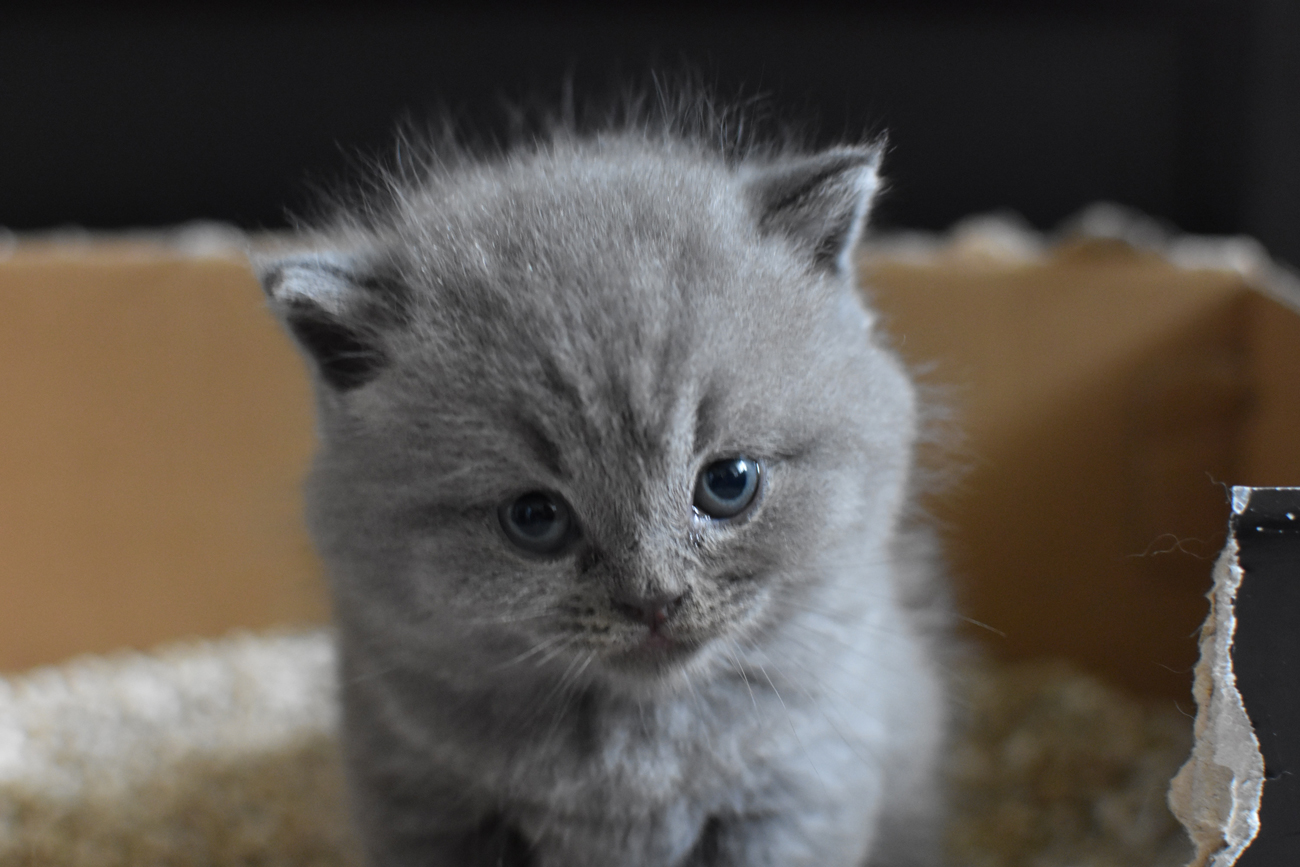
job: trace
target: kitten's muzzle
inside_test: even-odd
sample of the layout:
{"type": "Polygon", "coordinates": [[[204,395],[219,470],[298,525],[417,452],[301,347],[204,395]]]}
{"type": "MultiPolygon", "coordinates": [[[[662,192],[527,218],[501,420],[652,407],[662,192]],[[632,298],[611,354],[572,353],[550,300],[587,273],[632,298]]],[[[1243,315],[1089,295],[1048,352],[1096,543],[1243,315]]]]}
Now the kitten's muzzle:
{"type": "Polygon", "coordinates": [[[644,597],[627,594],[621,594],[611,597],[611,603],[614,610],[631,621],[644,624],[654,632],[669,622],[681,608],[685,595],[658,594],[644,597]]]}

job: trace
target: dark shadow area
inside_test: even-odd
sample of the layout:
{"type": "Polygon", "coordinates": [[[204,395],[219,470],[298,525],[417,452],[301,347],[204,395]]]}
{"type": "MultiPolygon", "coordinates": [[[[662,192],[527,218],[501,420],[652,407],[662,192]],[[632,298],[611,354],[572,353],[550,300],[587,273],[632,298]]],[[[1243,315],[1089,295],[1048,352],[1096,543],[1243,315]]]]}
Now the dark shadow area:
{"type": "Polygon", "coordinates": [[[853,12],[803,6],[797,11],[640,5],[587,13],[483,5],[452,13],[432,7],[346,3],[265,8],[248,5],[182,11],[164,6],[44,7],[0,20],[0,225],[21,230],[71,224],[115,228],[213,217],[251,228],[285,226],[287,213],[310,209],[313,189],[356,176],[363,158],[387,151],[397,122],[449,112],[464,124],[489,132],[505,129],[504,101],[531,97],[557,104],[566,75],[578,94],[609,91],[612,82],[644,79],[648,70],[694,68],[723,95],[766,93],[776,113],[809,119],[823,141],[889,132],[891,191],[880,211],[881,224],[939,229],[972,212],[1010,208],[1040,227],[1052,226],[1090,201],[1107,198],[1142,209],[1193,232],[1255,233],[1282,257],[1300,261],[1300,8],[1286,0],[1039,4],[918,1],[859,4],[853,12]]]}
{"type": "Polygon", "coordinates": [[[1300,697],[1294,688],[1300,665],[1300,489],[1290,488],[1252,488],[1246,509],[1233,517],[1233,535],[1239,546],[1238,561],[1244,573],[1235,606],[1237,623],[1232,652],[1234,675],[1263,756],[1265,779],[1260,810],[1260,831],[1236,862],[1243,867],[1261,867],[1295,863],[1300,856],[1300,754],[1295,735],[1300,726],[1300,697]]]}

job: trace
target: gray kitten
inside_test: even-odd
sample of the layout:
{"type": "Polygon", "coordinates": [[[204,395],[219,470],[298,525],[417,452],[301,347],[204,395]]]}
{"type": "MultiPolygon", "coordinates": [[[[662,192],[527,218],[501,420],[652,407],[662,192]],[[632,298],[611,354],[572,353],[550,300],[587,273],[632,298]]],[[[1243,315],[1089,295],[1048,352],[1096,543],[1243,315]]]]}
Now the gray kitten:
{"type": "Polygon", "coordinates": [[[758,153],[731,161],[693,137],[639,130],[580,136],[566,132],[494,159],[453,161],[395,189],[390,203],[329,233],[328,251],[267,264],[262,277],[273,308],[309,359],[316,378],[321,446],[308,485],[309,523],[331,578],[340,645],[346,752],[356,818],[372,864],[668,867],[672,865],[900,865],[937,863],[940,837],[937,768],[948,713],[937,664],[928,543],[904,526],[918,415],[914,389],[855,290],[851,255],[877,184],[878,149],[846,146],[814,154],[758,153]]]}

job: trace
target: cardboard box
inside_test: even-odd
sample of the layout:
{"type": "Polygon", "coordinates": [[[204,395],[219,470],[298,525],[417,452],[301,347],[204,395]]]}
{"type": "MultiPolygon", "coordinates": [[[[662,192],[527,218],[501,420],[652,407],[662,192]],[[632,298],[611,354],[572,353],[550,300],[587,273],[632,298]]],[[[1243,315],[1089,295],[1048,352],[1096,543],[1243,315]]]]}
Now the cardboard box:
{"type": "MultiPolygon", "coordinates": [[[[1300,485],[1300,300],[1300,292],[1247,241],[1165,240],[1111,211],[1096,211],[1055,247],[1004,222],[972,223],[947,238],[893,238],[863,249],[865,281],[898,347],[963,433],[928,462],[957,467],[926,501],[944,532],[963,614],[986,626],[970,632],[1000,657],[1063,655],[1140,692],[1187,699],[1213,558],[1223,543],[1228,507],[1223,484],[1300,485]]],[[[0,437],[0,671],[15,671],[79,654],[276,625],[321,622],[328,614],[318,567],[301,526],[299,484],[312,448],[311,408],[304,368],[268,313],[236,238],[195,230],[166,237],[20,241],[0,256],[0,391],[5,419],[0,437]]]]}
{"type": "Polygon", "coordinates": [[[1247,239],[1165,239],[1142,219],[1103,207],[1089,212],[1054,246],[1003,221],[971,221],[947,239],[891,240],[865,252],[863,276],[903,354],[949,407],[960,437],[939,459],[953,475],[928,501],[945,534],[963,614],[1002,633],[974,632],[995,654],[1012,659],[1044,654],[1071,658],[1138,692],[1187,699],[1213,561],[1225,543],[1231,485],[1300,485],[1300,287],[1247,239]]]}
{"type": "Polygon", "coordinates": [[[301,523],[299,486],[312,445],[311,407],[303,370],[292,348],[263,307],[262,294],[238,248],[221,244],[199,249],[176,238],[22,242],[0,262],[0,583],[0,671],[14,671],[84,653],[151,646],[175,638],[322,620],[327,614],[317,566],[301,523]]]}

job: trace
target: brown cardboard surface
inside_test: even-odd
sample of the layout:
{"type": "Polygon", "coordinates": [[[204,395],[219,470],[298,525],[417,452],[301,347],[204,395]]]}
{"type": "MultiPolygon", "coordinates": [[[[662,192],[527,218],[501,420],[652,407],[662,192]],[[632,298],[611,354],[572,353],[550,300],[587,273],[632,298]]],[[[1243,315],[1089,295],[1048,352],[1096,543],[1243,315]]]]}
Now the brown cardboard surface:
{"type": "Polygon", "coordinates": [[[299,363],[263,308],[260,290],[241,256],[194,257],[152,243],[41,244],[23,245],[0,265],[0,401],[0,670],[14,670],[84,652],[146,646],[190,634],[217,635],[234,628],[320,620],[324,614],[316,566],[300,524],[298,486],[312,444],[309,398],[299,363]]]}
{"type": "Polygon", "coordinates": [[[1300,486],[1300,312],[1269,297],[1252,294],[1247,301],[1250,336],[1250,376],[1253,392],[1252,410],[1246,420],[1238,484],[1260,487],[1300,486]]]}
{"type": "Polygon", "coordinates": [[[885,257],[867,260],[867,282],[903,355],[931,382],[942,384],[966,437],[954,456],[966,469],[931,505],[945,532],[964,613],[1006,634],[981,636],[996,653],[1014,658],[1044,654],[1069,656],[1137,690],[1186,698],[1197,650],[1193,635],[1204,616],[1211,558],[1223,541],[1224,490],[1216,483],[1234,474],[1241,416],[1250,388],[1245,360],[1247,289],[1238,275],[1222,271],[1184,271],[1157,256],[1105,240],[1068,245],[1047,259],[1000,261],[960,256],[915,263],[885,257]]]}

